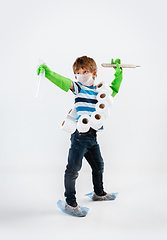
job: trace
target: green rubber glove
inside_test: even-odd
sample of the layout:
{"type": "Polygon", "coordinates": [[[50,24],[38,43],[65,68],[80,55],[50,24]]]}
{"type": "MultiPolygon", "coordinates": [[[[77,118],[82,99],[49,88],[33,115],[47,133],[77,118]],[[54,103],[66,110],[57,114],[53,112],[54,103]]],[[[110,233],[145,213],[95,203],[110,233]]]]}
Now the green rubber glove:
{"type": "Polygon", "coordinates": [[[45,70],[45,77],[55,84],[56,85],[63,90],[67,92],[70,88],[71,84],[71,80],[60,75],[52,71],[44,64],[43,64],[39,66],[37,70],[37,75],[39,75],[39,74],[44,72],[45,70]]]}
{"type": "Polygon", "coordinates": [[[114,61],[112,58],[111,63],[112,64],[116,64],[116,68],[115,66],[114,68],[116,71],[114,75],[115,75],[115,78],[112,82],[110,88],[113,90],[112,97],[116,97],[114,96],[118,93],[122,80],[123,76],[122,75],[122,70],[119,66],[119,65],[121,62],[121,60],[120,59],[116,59],[114,63],[114,61]]]}

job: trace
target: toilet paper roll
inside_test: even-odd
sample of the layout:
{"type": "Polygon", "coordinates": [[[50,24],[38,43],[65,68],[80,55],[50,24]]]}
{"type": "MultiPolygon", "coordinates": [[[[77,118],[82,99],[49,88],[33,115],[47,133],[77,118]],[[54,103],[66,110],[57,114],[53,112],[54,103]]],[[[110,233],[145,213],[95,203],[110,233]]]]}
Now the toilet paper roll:
{"type": "Polygon", "coordinates": [[[103,91],[107,91],[111,96],[112,94],[112,90],[109,86],[105,81],[101,81],[96,87],[96,91],[98,92],[103,91]]]}
{"type": "Polygon", "coordinates": [[[78,131],[82,133],[83,131],[83,133],[89,131],[91,124],[91,119],[89,115],[82,115],[79,119],[77,123],[77,127],[78,131]]]}
{"type": "Polygon", "coordinates": [[[111,107],[113,103],[113,99],[111,95],[106,91],[100,91],[97,96],[97,99],[99,102],[104,101],[108,102],[109,106],[110,107],[111,107]]]}
{"type": "Polygon", "coordinates": [[[72,117],[72,118],[76,119],[77,117],[76,107],[74,106],[75,107],[68,112],[68,116],[72,117]]]}
{"type": "Polygon", "coordinates": [[[77,125],[77,124],[74,118],[71,117],[67,115],[66,119],[63,121],[61,129],[64,131],[65,131],[71,134],[74,132],[75,132],[77,125]]]}
{"type": "Polygon", "coordinates": [[[109,105],[108,102],[104,101],[99,101],[98,103],[97,101],[96,107],[96,111],[98,111],[98,112],[103,114],[105,118],[105,119],[109,117],[110,113],[109,105]]]}
{"type": "Polygon", "coordinates": [[[98,111],[96,111],[92,113],[91,118],[91,127],[96,130],[97,130],[102,127],[104,120],[104,115],[98,111]]]}

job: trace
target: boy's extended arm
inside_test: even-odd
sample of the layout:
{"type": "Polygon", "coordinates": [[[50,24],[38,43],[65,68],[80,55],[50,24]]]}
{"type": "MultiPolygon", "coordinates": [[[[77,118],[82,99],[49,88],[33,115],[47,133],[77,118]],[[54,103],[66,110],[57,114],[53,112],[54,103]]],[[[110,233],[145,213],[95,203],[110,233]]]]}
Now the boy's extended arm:
{"type": "Polygon", "coordinates": [[[115,75],[115,78],[112,82],[110,88],[113,90],[112,97],[116,97],[114,96],[118,93],[122,80],[123,76],[122,75],[122,70],[119,66],[119,65],[121,62],[121,60],[120,59],[116,59],[114,63],[114,61],[112,58],[111,63],[111,64],[115,64],[116,62],[117,66],[118,67],[114,67],[114,68],[116,71],[114,75],[115,75]]]}
{"type": "Polygon", "coordinates": [[[63,90],[67,92],[70,89],[74,90],[73,89],[73,85],[71,80],[60,75],[52,71],[44,64],[43,64],[39,66],[37,70],[37,75],[38,75],[45,70],[45,77],[55,84],[56,85],[63,90]]]}

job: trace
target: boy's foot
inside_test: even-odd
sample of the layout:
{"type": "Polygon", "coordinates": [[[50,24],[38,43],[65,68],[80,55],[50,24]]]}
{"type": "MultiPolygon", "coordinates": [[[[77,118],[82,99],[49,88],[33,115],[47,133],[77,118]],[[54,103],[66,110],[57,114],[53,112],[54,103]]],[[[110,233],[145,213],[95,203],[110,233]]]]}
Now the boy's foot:
{"type": "Polygon", "coordinates": [[[77,203],[73,204],[77,206],[75,207],[71,206],[66,203],[66,202],[59,200],[57,203],[58,207],[64,212],[70,215],[78,217],[82,217],[86,216],[89,210],[88,208],[79,206],[77,203]]]}
{"type": "Polygon", "coordinates": [[[92,200],[94,201],[98,201],[111,200],[113,197],[113,195],[108,193],[104,192],[102,196],[97,195],[95,192],[94,192],[92,196],[92,200]]]}
{"type": "Polygon", "coordinates": [[[101,196],[98,195],[94,192],[84,195],[89,197],[94,201],[100,201],[111,200],[115,200],[116,196],[117,198],[118,193],[109,193],[103,192],[103,195],[101,196]]]}
{"type": "MultiPolygon", "coordinates": [[[[83,211],[82,210],[80,206],[78,205],[75,207],[73,207],[69,205],[66,203],[65,204],[65,211],[66,211],[71,214],[73,215],[74,213],[74,215],[79,214],[83,211]]],[[[86,213],[85,214],[86,216],[86,213]]]]}

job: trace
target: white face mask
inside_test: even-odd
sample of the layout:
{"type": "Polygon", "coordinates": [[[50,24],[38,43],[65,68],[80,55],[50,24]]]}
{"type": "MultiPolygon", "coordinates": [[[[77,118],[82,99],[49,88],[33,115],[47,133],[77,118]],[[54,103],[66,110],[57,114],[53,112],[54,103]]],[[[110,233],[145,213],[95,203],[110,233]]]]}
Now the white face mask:
{"type": "Polygon", "coordinates": [[[93,81],[92,74],[90,73],[86,74],[82,74],[84,75],[79,74],[75,74],[76,77],[78,82],[81,82],[83,85],[88,86],[92,86],[94,83],[94,79],[93,81]]]}

